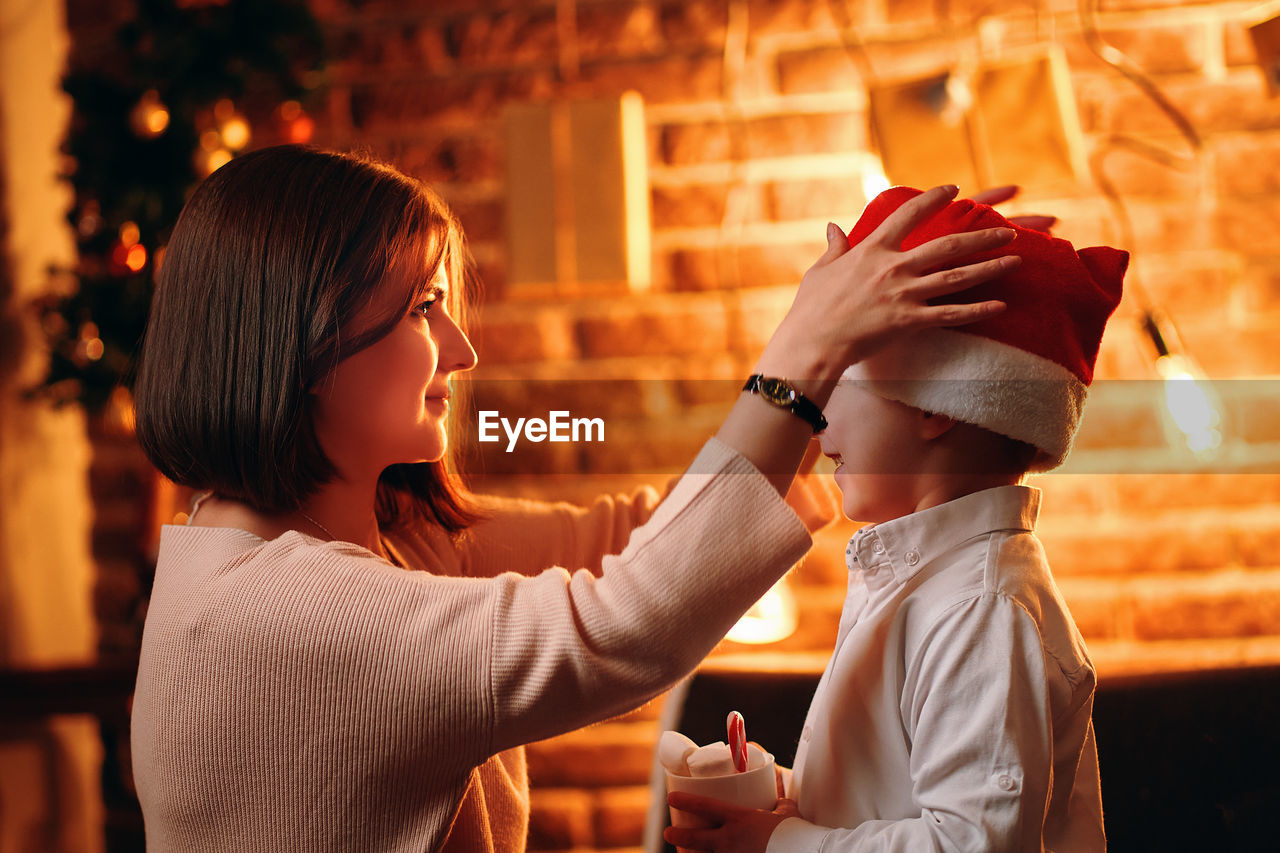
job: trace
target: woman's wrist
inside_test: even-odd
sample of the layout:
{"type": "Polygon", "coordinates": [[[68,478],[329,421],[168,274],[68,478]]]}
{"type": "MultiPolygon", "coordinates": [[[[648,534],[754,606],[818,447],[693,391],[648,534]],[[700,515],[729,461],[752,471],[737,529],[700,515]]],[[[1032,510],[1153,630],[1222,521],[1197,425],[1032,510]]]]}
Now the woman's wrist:
{"type": "Polygon", "coordinates": [[[760,357],[753,372],[766,376],[783,378],[820,408],[825,405],[838,379],[847,366],[840,357],[833,358],[831,352],[814,345],[812,340],[798,340],[776,333],[760,357]]]}

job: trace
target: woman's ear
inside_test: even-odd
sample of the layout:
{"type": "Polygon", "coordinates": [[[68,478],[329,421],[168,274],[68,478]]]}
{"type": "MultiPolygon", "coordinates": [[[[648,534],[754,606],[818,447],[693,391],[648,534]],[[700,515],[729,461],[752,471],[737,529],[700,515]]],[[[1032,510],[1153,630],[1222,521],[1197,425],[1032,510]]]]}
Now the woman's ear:
{"type": "Polygon", "coordinates": [[[955,426],[957,421],[949,416],[921,410],[919,420],[920,436],[927,441],[933,440],[945,434],[955,426]]]}

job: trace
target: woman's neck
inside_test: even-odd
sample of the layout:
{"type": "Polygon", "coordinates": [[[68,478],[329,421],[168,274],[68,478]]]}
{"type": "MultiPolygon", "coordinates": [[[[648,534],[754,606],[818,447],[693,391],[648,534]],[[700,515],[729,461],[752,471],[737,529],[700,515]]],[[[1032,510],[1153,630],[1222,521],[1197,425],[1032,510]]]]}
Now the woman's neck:
{"type": "Polygon", "coordinates": [[[365,488],[356,488],[346,483],[329,483],[308,498],[295,516],[309,526],[307,532],[325,538],[355,543],[381,556],[387,556],[383,547],[375,511],[376,481],[365,488]]]}
{"type": "Polygon", "coordinates": [[[305,501],[301,508],[292,512],[273,514],[261,512],[238,500],[212,495],[201,503],[189,523],[196,526],[229,527],[242,529],[269,541],[290,530],[296,530],[318,539],[351,542],[385,558],[390,558],[382,542],[375,511],[376,482],[364,488],[357,488],[348,483],[328,483],[305,501]]]}

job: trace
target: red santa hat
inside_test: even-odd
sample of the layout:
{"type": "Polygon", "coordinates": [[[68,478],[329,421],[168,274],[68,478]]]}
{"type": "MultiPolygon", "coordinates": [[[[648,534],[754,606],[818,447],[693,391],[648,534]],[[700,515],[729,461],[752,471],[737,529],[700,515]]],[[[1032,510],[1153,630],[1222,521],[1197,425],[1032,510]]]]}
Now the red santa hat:
{"type": "MultiPolygon", "coordinates": [[[[846,371],[843,378],[863,382],[875,393],[920,409],[946,415],[1034,445],[1039,451],[1031,470],[1044,471],[1061,465],[1069,451],[1081,416],[1106,321],[1119,303],[1129,253],[1105,246],[1075,250],[1069,242],[1013,224],[989,206],[969,200],[956,200],[913,230],[900,246],[905,251],[946,234],[996,227],[1014,228],[1018,234],[1010,244],[966,258],[967,263],[1014,253],[1023,259],[1019,267],[990,281],[934,302],[965,303],[997,299],[1007,303],[1005,312],[966,326],[928,329],[904,336],[846,371]]],[[[882,193],[870,203],[848,237],[851,246],[868,237],[892,212],[921,191],[897,186],[882,193]]]]}

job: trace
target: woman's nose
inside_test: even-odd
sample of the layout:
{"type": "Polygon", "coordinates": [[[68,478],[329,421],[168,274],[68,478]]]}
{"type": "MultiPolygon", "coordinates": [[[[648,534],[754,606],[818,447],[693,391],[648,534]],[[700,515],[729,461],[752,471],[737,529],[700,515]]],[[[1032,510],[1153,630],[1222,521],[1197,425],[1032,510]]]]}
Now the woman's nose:
{"type": "Polygon", "coordinates": [[[468,337],[452,318],[449,318],[448,326],[439,342],[440,350],[439,357],[440,369],[451,372],[472,370],[478,362],[477,355],[468,337]]]}

